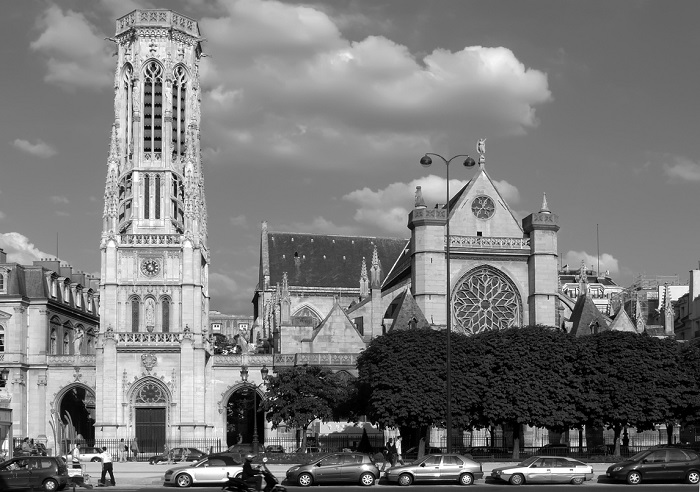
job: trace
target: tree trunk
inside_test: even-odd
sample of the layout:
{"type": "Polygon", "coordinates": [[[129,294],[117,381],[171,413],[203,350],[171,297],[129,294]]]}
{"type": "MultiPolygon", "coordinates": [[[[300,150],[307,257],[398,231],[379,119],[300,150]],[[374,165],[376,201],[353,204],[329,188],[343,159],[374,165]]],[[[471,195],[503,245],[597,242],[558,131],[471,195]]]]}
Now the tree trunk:
{"type": "Polygon", "coordinates": [[[512,426],[513,428],[513,447],[512,458],[515,460],[519,460],[520,444],[521,425],[517,422],[513,422],[512,426]]]}
{"type": "Polygon", "coordinates": [[[307,445],[307,434],[308,424],[302,428],[301,453],[306,453],[307,445]]]}
{"type": "Polygon", "coordinates": [[[672,422],[667,422],[666,425],[667,438],[667,442],[668,446],[673,444],[672,440],[673,440],[674,427],[674,423],[672,422]]]}
{"type": "Polygon", "coordinates": [[[620,439],[622,429],[622,425],[616,424],[614,426],[614,451],[613,455],[616,456],[620,456],[621,454],[620,439]]]}

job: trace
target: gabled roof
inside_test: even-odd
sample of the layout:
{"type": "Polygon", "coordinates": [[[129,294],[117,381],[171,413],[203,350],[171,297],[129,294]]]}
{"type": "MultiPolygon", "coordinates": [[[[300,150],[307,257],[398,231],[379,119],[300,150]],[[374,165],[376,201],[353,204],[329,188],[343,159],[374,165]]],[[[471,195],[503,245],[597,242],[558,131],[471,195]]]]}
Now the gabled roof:
{"type": "Polygon", "coordinates": [[[387,288],[392,286],[407,278],[410,278],[411,270],[410,239],[406,243],[404,248],[392,266],[382,284],[382,288],[387,288]]]}
{"type": "Polygon", "coordinates": [[[583,336],[598,332],[607,330],[609,325],[609,319],[602,314],[595,305],[591,297],[585,294],[579,296],[572,312],[570,319],[572,326],[570,333],[575,336],[583,336]],[[597,330],[593,329],[597,326],[597,330]]]}
{"type": "Polygon", "coordinates": [[[630,318],[625,309],[621,307],[609,327],[610,331],[621,331],[638,333],[637,328],[635,324],[630,318]]]}
{"type": "Polygon", "coordinates": [[[420,308],[415,301],[408,287],[397,301],[399,306],[394,310],[393,322],[387,331],[402,330],[413,328],[429,328],[431,327],[420,308]]]}
{"type": "Polygon", "coordinates": [[[390,266],[394,264],[407,243],[407,239],[391,238],[274,232],[263,230],[262,240],[267,242],[260,247],[263,254],[261,269],[263,273],[269,273],[270,287],[282,281],[283,274],[287,272],[289,285],[293,287],[337,288],[359,288],[362,259],[365,258],[369,268],[375,246],[384,277],[390,266]]]}

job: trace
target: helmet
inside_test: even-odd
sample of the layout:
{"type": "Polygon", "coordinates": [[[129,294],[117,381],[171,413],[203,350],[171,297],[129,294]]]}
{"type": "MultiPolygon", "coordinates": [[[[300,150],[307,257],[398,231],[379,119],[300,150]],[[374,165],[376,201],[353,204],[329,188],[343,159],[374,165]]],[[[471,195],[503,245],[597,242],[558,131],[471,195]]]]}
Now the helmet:
{"type": "Polygon", "coordinates": [[[245,456],[245,460],[248,461],[252,461],[254,459],[254,455],[252,454],[248,454],[245,456]]]}

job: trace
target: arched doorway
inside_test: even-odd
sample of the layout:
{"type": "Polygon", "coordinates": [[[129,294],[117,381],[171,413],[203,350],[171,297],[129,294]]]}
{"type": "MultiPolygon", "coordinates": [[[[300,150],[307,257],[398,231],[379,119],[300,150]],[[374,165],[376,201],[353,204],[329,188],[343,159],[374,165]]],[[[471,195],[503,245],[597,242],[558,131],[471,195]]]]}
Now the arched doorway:
{"type": "Polygon", "coordinates": [[[166,386],[154,378],[146,378],[135,385],[131,395],[134,435],[138,440],[140,451],[152,453],[160,453],[167,441],[168,411],[170,399],[170,394],[166,386]]]}
{"type": "Polygon", "coordinates": [[[95,395],[92,390],[84,386],[79,385],[75,385],[68,388],[62,396],[58,405],[59,416],[62,426],[60,440],[68,440],[72,441],[77,440],[94,441],[95,435],[94,423],[95,407],[95,395]]]}
{"type": "Polygon", "coordinates": [[[252,445],[256,433],[258,442],[262,448],[264,442],[265,426],[265,420],[264,413],[260,405],[264,395],[255,386],[249,385],[247,386],[242,386],[234,391],[229,397],[226,408],[226,438],[227,446],[240,445],[252,445]]]}

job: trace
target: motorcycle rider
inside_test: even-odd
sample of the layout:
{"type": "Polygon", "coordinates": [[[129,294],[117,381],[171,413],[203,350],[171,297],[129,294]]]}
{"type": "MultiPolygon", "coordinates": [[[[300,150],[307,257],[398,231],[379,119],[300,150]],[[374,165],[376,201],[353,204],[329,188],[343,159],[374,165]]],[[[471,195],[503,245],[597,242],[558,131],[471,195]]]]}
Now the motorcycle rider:
{"type": "Polygon", "coordinates": [[[259,475],[259,468],[252,466],[252,461],[254,458],[254,454],[247,454],[245,457],[245,461],[243,465],[242,476],[243,481],[252,486],[258,491],[262,489],[262,475],[259,475]]]}

